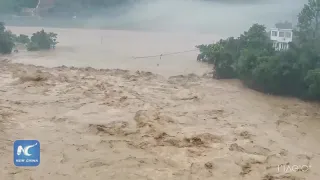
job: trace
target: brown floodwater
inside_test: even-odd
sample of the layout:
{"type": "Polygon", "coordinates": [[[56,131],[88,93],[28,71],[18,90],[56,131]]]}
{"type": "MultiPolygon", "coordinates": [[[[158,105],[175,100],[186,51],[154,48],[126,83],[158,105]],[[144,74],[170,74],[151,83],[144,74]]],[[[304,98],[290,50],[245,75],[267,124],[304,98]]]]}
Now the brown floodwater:
{"type": "MultiPolygon", "coordinates": [[[[96,68],[116,68],[132,70],[143,70],[153,72],[167,76],[188,73],[194,73],[199,74],[208,69],[208,66],[197,62],[196,59],[198,52],[195,47],[196,45],[210,43],[214,40],[218,40],[217,36],[210,34],[182,33],[151,32],[116,30],[72,29],[44,28],[44,30],[57,33],[59,43],[54,51],[42,52],[22,52],[13,55],[14,62],[18,62],[27,63],[51,67],[64,65],[69,66],[84,67],[88,66],[96,68]],[[165,55],[160,58],[160,54],[176,53],[178,54],[165,55]],[[147,56],[157,56],[155,57],[145,57],[147,56]],[[142,58],[133,58],[135,57],[144,57],[142,58]]],[[[17,34],[26,34],[30,35],[34,32],[42,29],[39,27],[7,27],[13,32],[17,34]]]]}
{"type": "MultiPolygon", "coordinates": [[[[197,51],[182,53],[169,56],[135,59],[131,56],[150,56],[194,49],[195,44],[208,43],[218,39],[215,35],[205,34],[194,34],[81,29],[68,29],[46,28],[44,30],[58,33],[59,43],[55,50],[44,52],[31,52],[21,51],[7,58],[22,65],[6,61],[0,61],[0,179],[9,180],[41,179],[50,180],[99,180],[104,179],[131,180],[171,180],[192,179],[210,180],[215,179],[238,180],[318,180],[320,176],[320,116],[318,103],[305,102],[294,98],[287,98],[263,94],[246,88],[238,80],[215,80],[210,77],[200,76],[211,68],[196,61],[197,51]],[[12,145],[16,139],[38,139],[41,143],[41,164],[37,168],[24,169],[13,166],[12,145]],[[82,67],[93,67],[98,69],[86,68],[54,67],[60,65],[82,67]],[[153,73],[139,72],[135,70],[145,70],[153,73]],[[37,67],[33,65],[40,65],[45,67],[37,67]]],[[[30,34],[41,28],[27,27],[8,27],[15,33],[30,34]]]]}

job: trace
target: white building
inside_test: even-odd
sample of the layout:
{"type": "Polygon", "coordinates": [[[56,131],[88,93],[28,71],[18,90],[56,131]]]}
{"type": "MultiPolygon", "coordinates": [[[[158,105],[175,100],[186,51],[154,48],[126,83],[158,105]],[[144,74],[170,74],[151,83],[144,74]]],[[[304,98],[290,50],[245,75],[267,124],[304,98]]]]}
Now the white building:
{"type": "Polygon", "coordinates": [[[289,42],[293,42],[292,41],[293,30],[291,29],[284,29],[272,28],[270,32],[270,37],[273,42],[273,46],[276,50],[280,51],[281,50],[285,50],[289,48],[289,42]]]}

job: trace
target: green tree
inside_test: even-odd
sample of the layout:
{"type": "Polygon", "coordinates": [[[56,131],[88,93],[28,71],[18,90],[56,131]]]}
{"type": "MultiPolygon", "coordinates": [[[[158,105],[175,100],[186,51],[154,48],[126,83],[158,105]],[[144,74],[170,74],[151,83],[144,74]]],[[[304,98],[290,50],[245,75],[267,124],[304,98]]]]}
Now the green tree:
{"type": "MultiPolygon", "coordinates": [[[[295,97],[314,99],[320,100],[320,41],[319,24],[318,20],[319,16],[319,4],[320,0],[309,0],[308,4],[305,5],[298,17],[298,24],[295,30],[296,37],[293,43],[289,43],[289,50],[276,52],[272,46],[272,42],[266,32],[266,28],[263,25],[255,24],[237,38],[232,37],[225,40],[221,40],[215,44],[197,46],[200,51],[198,59],[213,64],[217,78],[238,78],[249,87],[263,92],[282,95],[297,96],[295,97]]],[[[276,24],[280,29],[290,24],[288,23],[276,24]]]]}
{"type": "Polygon", "coordinates": [[[57,39],[57,34],[50,32],[51,33],[46,33],[42,28],[42,30],[35,33],[31,36],[31,42],[27,45],[27,49],[30,51],[45,50],[51,49],[55,48],[55,47],[58,42],[56,41],[57,39]]]}
{"type": "Polygon", "coordinates": [[[318,41],[319,39],[319,30],[320,6],[320,0],[308,0],[308,4],[305,4],[302,10],[298,16],[298,22],[295,33],[297,37],[298,43],[303,44],[303,43],[307,43],[311,41],[318,41]]]}
{"type": "Polygon", "coordinates": [[[20,35],[16,37],[16,42],[24,44],[26,44],[30,43],[30,40],[28,36],[23,34],[20,34],[20,35]]]}
{"type": "Polygon", "coordinates": [[[14,46],[13,34],[9,31],[7,31],[5,27],[3,22],[0,22],[0,54],[9,54],[11,53],[14,46]]]}
{"type": "Polygon", "coordinates": [[[31,39],[26,35],[21,34],[18,36],[7,30],[6,29],[3,22],[0,22],[0,54],[9,54],[13,51],[12,50],[15,45],[15,43],[21,43],[27,45],[27,50],[32,51],[43,50],[55,48],[56,44],[58,43],[57,40],[57,34],[50,32],[48,33],[43,30],[37,32],[32,35],[31,39]]]}
{"type": "Polygon", "coordinates": [[[307,76],[306,74],[305,80],[307,87],[307,95],[305,95],[309,98],[315,99],[319,100],[320,96],[320,69],[318,68],[313,70],[308,71],[307,76]]]}
{"type": "Polygon", "coordinates": [[[0,32],[4,32],[5,30],[5,24],[2,22],[0,22],[0,32]]]}

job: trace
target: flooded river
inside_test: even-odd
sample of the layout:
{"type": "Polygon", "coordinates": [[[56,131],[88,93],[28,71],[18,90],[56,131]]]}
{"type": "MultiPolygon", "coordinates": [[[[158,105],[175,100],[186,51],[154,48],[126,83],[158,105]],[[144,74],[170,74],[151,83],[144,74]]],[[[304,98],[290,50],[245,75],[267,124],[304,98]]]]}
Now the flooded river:
{"type": "MultiPolygon", "coordinates": [[[[286,98],[266,95],[246,88],[236,80],[219,80],[200,76],[211,68],[196,61],[197,51],[193,51],[161,57],[132,58],[139,56],[152,56],[195,49],[195,45],[212,42],[220,37],[209,34],[143,32],[107,30],[45,28],[45,31],[57,32],[59,44],[55,50],[44,52],[31,52],[21,51],[6,58],[13,62],[0,61],[0,179],[9,180],[41,179],[50,180],[99,180],[103,179],[132,180],[168,180],[193,179],[210,180],[215,179],[238,180],[318,180],[320,176],[320,122],[319,105],[292,98],[286,98]],[[25,169],[14,167],[12,157],[12,144],[17,139],[38,139],[41,143],[41,164],[35,168],[25,169]],[[63,65],[69,67],[56,67],[63,65]]],[[[36,27],[8,27],[15,33],[30,34],[42,28],[36,27]]]]}

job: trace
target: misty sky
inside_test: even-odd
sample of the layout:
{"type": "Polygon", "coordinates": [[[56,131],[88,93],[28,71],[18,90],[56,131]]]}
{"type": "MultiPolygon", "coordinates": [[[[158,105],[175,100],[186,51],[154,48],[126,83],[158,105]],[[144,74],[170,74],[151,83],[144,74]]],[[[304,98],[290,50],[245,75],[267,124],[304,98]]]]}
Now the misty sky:
{"type": "MultiPolygon", "coordinates": [[[[226,4],[206,2],[194,0],[150,0],[145,3],[140,3],[126,9],[125,13],[122,14],[115,17],[109,17],[102,14],[94,16],[87,21],[87,25],[100,27],[103,26],[119,26],[128,27],[132,26],[136,28],[154,30],[177,31],[208,32],[223,36],[238,35],[254,23],[259,23],[264,24],[268,27],[272,26],[277,22],[287,20],[294,22],[303,5],[308,0],[266,0],[262,3],[250,4],[226,4]]],[[[112,9],[112,11],[123,11],[120,7],[119,9],[112,9]]]]}

